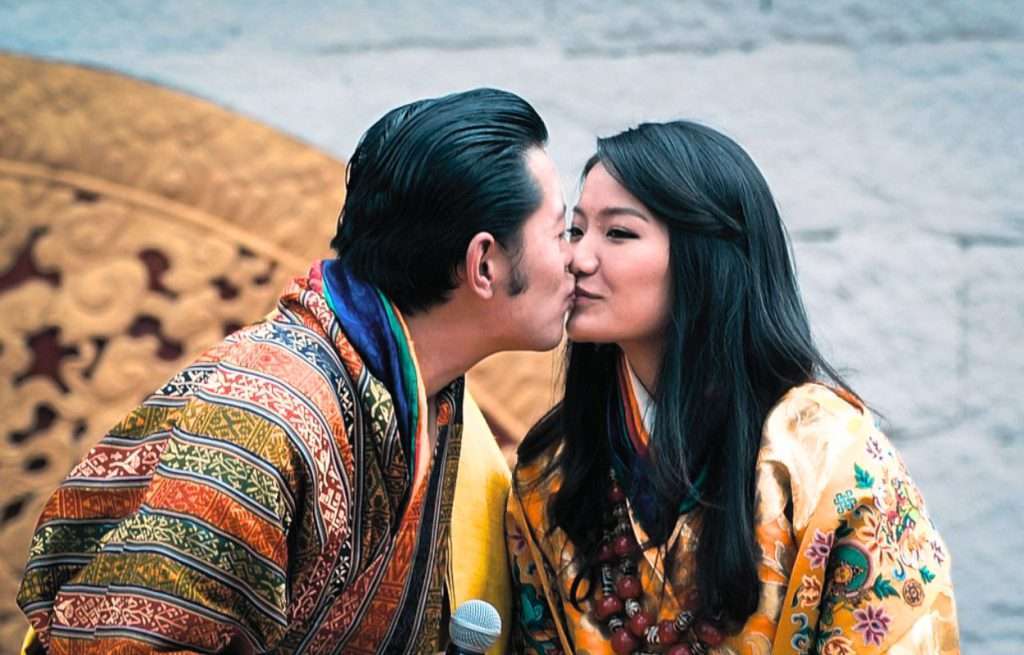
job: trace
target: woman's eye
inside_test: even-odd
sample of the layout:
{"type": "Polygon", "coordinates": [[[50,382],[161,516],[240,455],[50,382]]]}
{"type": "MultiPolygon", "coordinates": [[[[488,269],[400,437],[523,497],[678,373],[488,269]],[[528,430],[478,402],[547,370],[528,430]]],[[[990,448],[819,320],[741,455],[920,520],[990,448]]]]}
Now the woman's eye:
{"type": "Polygon", "coordinates": [[[636,238],[637,235],[629,231],[623,229],[617,228],[613,228],[608,231],[607,234],[610,238],[619,239],[627,239],[636,238]]]}
{"type": "Polygon", "coordinates": [[[583,235],[582,229],[576,226],[571,226],[564,232],[564,236],[571,241],[577,239],[583,235]]]}

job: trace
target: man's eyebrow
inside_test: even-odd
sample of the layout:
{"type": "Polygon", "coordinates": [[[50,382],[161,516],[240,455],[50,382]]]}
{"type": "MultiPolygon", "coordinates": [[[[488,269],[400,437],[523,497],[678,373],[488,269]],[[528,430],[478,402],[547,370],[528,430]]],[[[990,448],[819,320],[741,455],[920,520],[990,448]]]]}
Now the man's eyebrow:
{"type": "MultiPolygon", "coordinates": [[[[645,221],[649,221],[649,217],[644,213],[634,208],[617,206],[603,208],[598,213],[598,217],[605,218],[620,215],[629,215],[637,217],[645,221]]],[[[586,218],[586,213],[578,206],[573,207],[573,213],[586,218]]]]}

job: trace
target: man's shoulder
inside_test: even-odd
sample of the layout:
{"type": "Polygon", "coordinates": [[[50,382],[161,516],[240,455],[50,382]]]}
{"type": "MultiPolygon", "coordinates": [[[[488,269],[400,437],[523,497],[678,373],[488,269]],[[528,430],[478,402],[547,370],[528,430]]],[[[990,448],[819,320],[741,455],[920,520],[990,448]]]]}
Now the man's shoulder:
{"type": "Polygon", "coordinates": [[[297,420],[305,424],[341,424],[333,419],[343,418],[350,424],[351,417],[338,417],[338,407],[352,407],[352,402],[339,402],[339,398],[356,394],[355,385],[329,339],[307,326],[285,320],[264,320],[234,332],[202,353],[148,397],[144,406],[177,405],[181,407],[180,420],[208,414],[236,416],[235,421],[248,421],[247,415],[275,424],[289,432],[297,420]]]}
{"type": "Polygon", "coordinates": [[[264,320],[236,331],[198,357],[189,368],[195,370],[212,367],[224,369],[242,369],[257,374],[262,374],[282,379],[307,375],[310,369],[314,369],[330,377],[349,376],[335,345],[327,335],[322,331],[296,321],[280,318],[264,320]]]}

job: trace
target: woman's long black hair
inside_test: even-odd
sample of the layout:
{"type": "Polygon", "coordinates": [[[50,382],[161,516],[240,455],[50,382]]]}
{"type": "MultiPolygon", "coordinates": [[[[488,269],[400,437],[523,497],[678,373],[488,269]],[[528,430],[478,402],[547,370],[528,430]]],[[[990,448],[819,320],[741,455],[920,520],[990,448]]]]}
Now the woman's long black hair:
{"type": "MultiPolygon", "coordinates": [[[[655,389],[656,419],[650,443],[651,486],[661,510],[653,526],[646,526],[653,545],[666,546],[678,518],[677,508],[693,489],[696,476],[706,467],[706,476],[699,490],[701,500],[696,571],[701,610],[739,625],[756,610],[759,592],[757,566],[760,554],[754,538],[755,466],[764,422],[771,407],[792,387],[823,377],[850,391],[814,346],[799,291],[784,228],[766,181],[745,151],[725,135],[698,123],[678,121],[660,124],[647,123],[598,142],[596,155],[588,162],[583,175],[599,163],[669,229],[672,304],[665,351],[655,389]]],[[[551,529],[562,528],[577,549],[584,578],[593,574],[594,557],[601,538],[610,464],[606,412],[617,384],[616,363],[620,350],[612,344],[570,343],[563,401],[530,432],[519,448],[519,462],[528,463],[560,442],[563,446],[551,466],[562,474],[561,488],[549,499],[551,529]]],[[[577,603],[578,578],[571,601],[577,603]]]]}

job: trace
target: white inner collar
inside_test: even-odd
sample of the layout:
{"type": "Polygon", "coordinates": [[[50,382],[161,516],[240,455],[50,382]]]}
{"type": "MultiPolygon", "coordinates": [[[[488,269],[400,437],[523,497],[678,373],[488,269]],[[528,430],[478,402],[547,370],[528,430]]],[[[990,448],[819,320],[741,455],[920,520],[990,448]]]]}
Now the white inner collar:
{"type": "Polygon", "coordinates": [[[656,410],[654,401],[652,397],[636,374],[626,358],[626,367],[631,379],[631,386],[639,409],[641,413],[643,425],[648,434],[651,435],[653,430],[656,410]]]}

